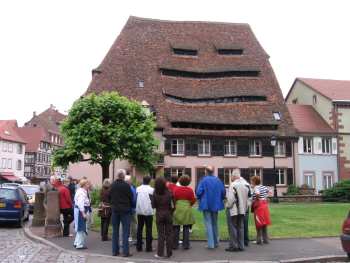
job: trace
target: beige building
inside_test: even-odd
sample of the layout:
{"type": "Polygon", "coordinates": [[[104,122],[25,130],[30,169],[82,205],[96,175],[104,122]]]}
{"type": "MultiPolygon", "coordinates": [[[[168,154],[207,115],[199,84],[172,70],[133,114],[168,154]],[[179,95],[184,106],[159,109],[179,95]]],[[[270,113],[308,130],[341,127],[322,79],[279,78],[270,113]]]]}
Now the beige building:
{"type": "Polygon", "coordinates": [[[289,104],[311,105],[335,131],[337,136],[338,154],[337,162],[338,162],[339,179],[350,179],[350,81],[317,79],[297,78],[294,82],[286,98],[286,102],[289,104]]]}

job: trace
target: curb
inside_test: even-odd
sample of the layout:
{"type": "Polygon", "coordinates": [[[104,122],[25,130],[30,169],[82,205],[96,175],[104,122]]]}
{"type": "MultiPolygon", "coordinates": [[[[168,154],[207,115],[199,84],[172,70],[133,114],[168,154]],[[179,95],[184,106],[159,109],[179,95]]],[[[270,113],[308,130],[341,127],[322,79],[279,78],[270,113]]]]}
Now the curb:
{"type": "MultiPolygon", "coordinates": [[[[100,258],[101,261],[103,258],[108,259],[118,260],[118,261],[127,263],[134,262],[140,262],[169,263],[180,263],[179,261],[162,260],[158,260],[154,259],[154,260],[138,258],[130,258],[126,259],[121,257],[117,257],[106,255],[91,253],[81,253],[70,250],[65,249],[57,245],[52,242],[38,236],[32,233],[28,224],[23,225],[23,231],[26,237],[30,239],[35,242],[41,243],[45,245],[49,246],[57,250],[61,253],[71,254],[88,257],[100,258]]],[[[315,257],[303,258],[298,258],[285,260],[271,261],[265,261],[267,260],[261,261],[251,261],[219,260],[197,261],[187,261],[187,263],[193,263],[197,262],[206,263],[233,263],[237,262],[244,263],[255,262],[268,263],[291,263],[320,262],[339,261],[344,262],[348,262],[346,256],[332,255],[328,255],[326,256],[315,257]]],[[[186,261],[180,261],[182,263],[186,263],[186,261]]]]}

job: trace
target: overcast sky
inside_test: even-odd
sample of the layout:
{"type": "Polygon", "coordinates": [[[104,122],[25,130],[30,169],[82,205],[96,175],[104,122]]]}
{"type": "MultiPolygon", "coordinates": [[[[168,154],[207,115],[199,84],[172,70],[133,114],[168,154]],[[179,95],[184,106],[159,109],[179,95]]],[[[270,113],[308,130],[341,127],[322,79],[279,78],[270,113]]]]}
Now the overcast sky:
{"type": "Polygon", "coordinates": [[[41,112],[53,104],[62,112],[67,111],[75,100],[86,90],[91,79],[91,70],[99,65],[130,15],[151,18],[174,20],[183,20],[237,22],[249,23],[263,47],[270,56],[270,61],[285,96],[296,77],[304,77],[342,79],[350,79],[350,14],[350,1],[276,0],[239,1],[231,0],[223,1],[185,0],[168,1],[98,0],[93,1],[83,0],[38,1],[34,0],[12,1],[0,1],[0,119],[17,119],[20,125],[31,118],[33,111],[41,112]]]}

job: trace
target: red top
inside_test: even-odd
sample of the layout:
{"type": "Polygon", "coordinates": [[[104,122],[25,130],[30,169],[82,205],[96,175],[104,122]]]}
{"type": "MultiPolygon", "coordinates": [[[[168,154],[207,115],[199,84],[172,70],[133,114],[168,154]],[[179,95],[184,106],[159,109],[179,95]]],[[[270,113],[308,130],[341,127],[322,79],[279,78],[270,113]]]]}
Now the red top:
{"type": "Polygon", "coordinates": [[[187,200],[191,202],[191,205],[193,205],[196,201],[195,195],[193,189],[187,186],[176,186],[176,187],[174,190],[173,194],[175,201],[180,200],[187,200]]]}
{"type": "Polygon", "coordinates": [[[167,185],[167,187],[172,194],[174,195],[174,191],[178,186],[176,184],[172,183],[169,182],[167,185]]]}
{"type": "Polygon", "coordinates": [[[58,190],[59,194],[59,197],[60,209],[63,209],[72,208],[72,202],[70,193],[69,189],[60,182],[58,182],[54,184],[54,187],[58,190]]]}

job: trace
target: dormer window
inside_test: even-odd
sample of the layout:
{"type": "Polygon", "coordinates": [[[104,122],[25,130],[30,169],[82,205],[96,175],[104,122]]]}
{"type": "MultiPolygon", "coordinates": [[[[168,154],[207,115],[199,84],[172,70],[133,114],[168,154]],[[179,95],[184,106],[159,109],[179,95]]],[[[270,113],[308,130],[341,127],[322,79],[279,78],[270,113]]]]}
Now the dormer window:
{"type": "Polygon", "coordinates": [[[279,121],[281,120],[281,116],[280,112],[274,112],[273,114],[274,120],[279,121]]]}
{"type": "Polygon", "coordinates": [[[243,53],[243,49],[217,49],[218,54],[221,55],[242,55],[243,53]]]}
{"type": "Polygon", "coordinates": [[[198,51],[194,49],[190,49],[178,48],[173,48],[173,50],[174,54],[178,55],[187,56],[196,56],[198,55],[198,51]]]}
{"type": "Polygon", "coordinates": [[[139,80],[137,86],[137,88],[144,88],[144,81],[143,80],[139,80]]]}

